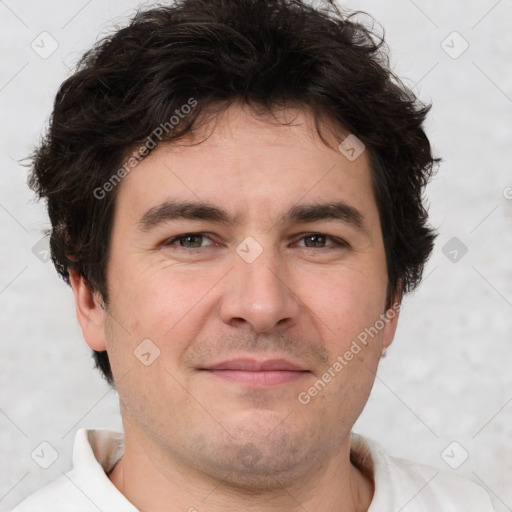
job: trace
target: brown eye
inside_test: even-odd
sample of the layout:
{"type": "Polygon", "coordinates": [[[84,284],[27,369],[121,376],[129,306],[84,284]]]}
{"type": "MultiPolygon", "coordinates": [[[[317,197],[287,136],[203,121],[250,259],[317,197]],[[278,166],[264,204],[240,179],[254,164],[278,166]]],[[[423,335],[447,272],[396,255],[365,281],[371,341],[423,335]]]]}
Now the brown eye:
{"type": "Polygon", "coordinates": [[[304,235],[300,238],[298,242],[299,246],[309,248],[326,248],[345,247],[349,247],[348,244],[341,239],[336,238],[320,233],[309,233],[304,235]]]}
{"type": "Polygon", "coordinates": [[[201,247],[202,241],[202,235],[195,235],[191,234],[193,235],[187,235],[179,237],[179,242],[180,246],[185,247],[190,247],[194,248],[201,247]]]}
{"type": "Polygon", "coordinates": [[[187,233],[174,238],[168,241],[165,245],[168,246],[178,245],[180,247],[187,249],[196,249],[205,247],[212,244],[211,240],[206,235],[198,233],[187,233]],[[203,243],[208,240],[211,243],[203,243]]]}
{"type": "Polygon", "coordinates": [[[326,237],[320,234],[312,234],[304,237],[306,247],[324,247],[326,242],[326,237]]]}

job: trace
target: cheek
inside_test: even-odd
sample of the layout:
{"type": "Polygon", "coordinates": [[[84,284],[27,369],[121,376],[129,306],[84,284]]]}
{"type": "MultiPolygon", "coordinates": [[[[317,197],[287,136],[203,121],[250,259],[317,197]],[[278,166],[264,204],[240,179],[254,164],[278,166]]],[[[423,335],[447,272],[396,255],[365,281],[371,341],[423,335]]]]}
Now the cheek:
{"type": "Polygon", "coordinates": [[[147,404],[154,403],[163,396],[180,396],[180,387],[167,372],[174,373],[173,369],[192,339],[196,336],[197,314],[193,304],[197,303],[195,286],[187,286],[179,280],[163,272],[150,272],[140,271],[131,279],[122,279],[123,272],[119,269],[114,273],[117,285],[115,297],[112,301],[112,317],[107,346],[112,369],[120,396],[129,400],[124,406],[129,415],[138,417],[142,423],[147,404]]]}
{"type": "Polygon", "coordinates": [[[192,339],[197,336],[205,320],[208,291],[213,288],[222,275],[212,269],[208,272],[197,270],[192,271],[184,267],[170,266],[166,261],[154,262],[149,266],[133,264],[137,269],[136,273],[129,274],[130,263],[126,261],[111,273],[113,283],[112,306],[113,315],[124,330],[116,326],[115,336],[120,339],[120,344],[132,350],[145,339],[150,339],[159,347],[165,359],[176,358],[184,351],[192,339]]]}
{"type": "Polygon", "coordinates": [[[302,278],[302,289],[305,290],[304,297],[304,304],[314,311],[313,320],[318,319],[318,327],[321,331],[326,333],[326,340],[331,340],[335,345],[357,336],[362,331],[375,323],[380,314],[384,312],[387,280],[380,275],[380,270],[374,267],[347,266],[339,269],[332,270],[324,275],[310,273],[302,278]]]}

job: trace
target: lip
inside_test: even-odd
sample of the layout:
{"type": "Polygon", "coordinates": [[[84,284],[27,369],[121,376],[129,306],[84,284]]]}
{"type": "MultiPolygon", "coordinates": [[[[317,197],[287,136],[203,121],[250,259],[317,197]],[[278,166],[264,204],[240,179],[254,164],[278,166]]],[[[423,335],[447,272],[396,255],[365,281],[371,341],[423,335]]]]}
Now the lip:
{"type": "Polygon", "coordinates": [[[205,368],[207,370],[232,370],[257,372],[266,371],[293,371],[298,372],[306,370],[288,360],[282,359],[273,359],[261,360],[246,358],[239,358],[236,359],[224,361],[205,368]]]}
{"type": "Polygon", "coordinates": [[[309,371],[290,361],[283,359],[274,359],[260,360],[244,358],[227,360],[202,369],[214,376],[233,382],[254,387],[268,387],[291,382],[304,377],[309,371]]]}

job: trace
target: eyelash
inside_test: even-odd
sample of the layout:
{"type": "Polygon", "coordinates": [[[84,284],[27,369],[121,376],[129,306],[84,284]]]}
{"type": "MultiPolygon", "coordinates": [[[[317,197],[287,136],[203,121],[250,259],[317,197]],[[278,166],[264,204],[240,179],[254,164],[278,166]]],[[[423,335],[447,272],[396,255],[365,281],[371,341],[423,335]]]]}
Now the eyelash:
{"type": "MultiPolygon", "coordinates": [[[[349,244],[343,240],[335,237],[318,232],[309,232],[302,235],[294,240],[301,241],[308,237],[317,236],[324,237],[326,241],[330,241],[334,244],[318,248],[302,246],[306,249],[326,249],[330,247],[338,246],[340,248],[350,248],[349,244]]],[[[211,238],[208,233],[201,233],[203,232],[195,233],[191,232],[189,233],[185,233],[177,236],[164,242],[162,245],[167,247],[175,245],[176,242],[183,238],[191,236],[197,237],[200,236],[209,238],[213,243],[203,247],[188,248],[177,245],[175,246],[179,248],[188,251],[197,251],[216,244],[211,238]]]]}

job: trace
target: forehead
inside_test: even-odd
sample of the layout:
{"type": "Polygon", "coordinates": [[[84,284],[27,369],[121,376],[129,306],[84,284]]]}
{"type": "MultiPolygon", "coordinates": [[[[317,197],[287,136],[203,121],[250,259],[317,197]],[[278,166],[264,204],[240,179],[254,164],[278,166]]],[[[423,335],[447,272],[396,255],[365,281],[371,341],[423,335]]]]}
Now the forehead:
{"type": "Polygon", "coordinates": [[[161,144],[122,180],[118,193],[116,210],[128,211],[129,215],[141,214],[150,208],[171,198],[186,201],[215,203],[236,216],[276,219],[293,206],[308,203],[333,202],[342,200],[362,210],[370,223],[378,220],[373,191],[368,153],[364,151],[355,159],[349,159],[337,146],[350,135],[346,130],[323,129],[322,133],[327,143],[322,140],[316,130],[313,115],[306,110],[290,109],[274,115],[258,116],[248,107],[233,105],[200,127],[193,135],[178,141],[161,144]]]}

